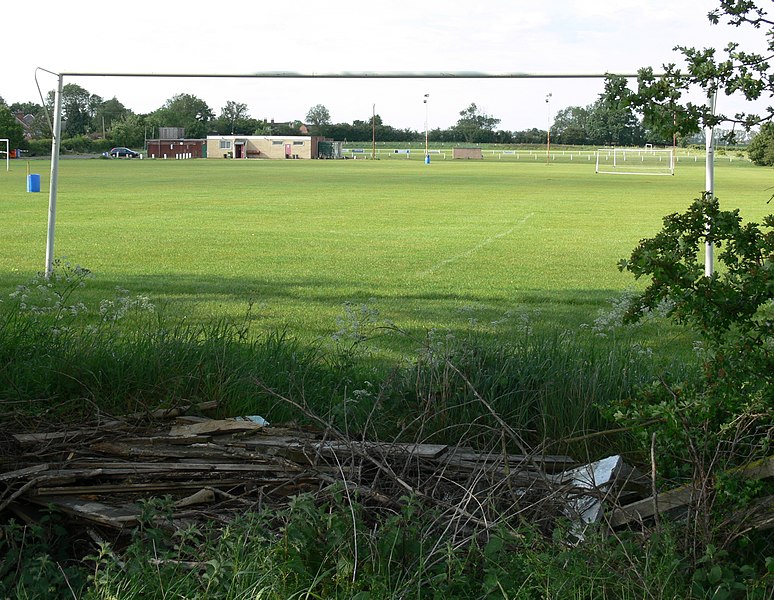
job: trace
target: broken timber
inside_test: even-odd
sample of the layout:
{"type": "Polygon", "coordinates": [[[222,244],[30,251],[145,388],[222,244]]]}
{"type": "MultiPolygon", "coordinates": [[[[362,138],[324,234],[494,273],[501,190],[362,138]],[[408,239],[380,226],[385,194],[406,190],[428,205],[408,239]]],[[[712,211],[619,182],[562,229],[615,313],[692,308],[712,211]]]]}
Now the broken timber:
{"type": "MultiPolygon", "coordinates": [[[[287,502],[288,497],[304,492],[317,493],[338,482],[371,506],[395,509],[403,496],[414,494],[467,524],[490,524],[509,517],[537,523],[565,516],[574,523],[580,540],[587,525],[600,522],[615,528],[640,523],[659,513],[678,512],[691,502],[693,490],[686,486],[645,499],[643,479],[617,455],[581,466],[567,456],[509,454],[450,445],[347,440],[334,432],[265,426],[246,420],[185,417],[175,413],[174,423],[139,426],[135,420],[113,421],[103,425],[53,433],[13,434],[16,450],[4,456],[0,469],[0,512],[11,511],[27,521],[38,507],[52,506],[77,520],[122,531],[137,525],[143,514],[142,502],[157,496],[169,497],[173,522],[182,525],[185,519],[200,517],[227,521],[230,515],[256,507],[287,502]]],[[[758,479],[774,476],[774,458],[769,458],[736,471],[743,477],[758,479]]],[[[774,520],[769,511],[758,524],[769,527],[774,520]]]]}
{"type": "Polygon", "coordinates": [[[394,443],[343,440],[324,432],[263,426],[249,421],[230,419],[207,419],[178,416],[173,425],[140,428],[130,422],[112,421],[105,426],[50,433],[27,433],[14,435],[19,454],[5,457],[0,478],[0,511],[10,510],[27,519],[32,507],[52,506],[75,519],[120,530],[136,526],[143,512],[141,502],[156,495],[172,498],[175,520],[211,507],[208,517],[267,502],[284,502],[289,495],[318,491],[337,481],[359,494],[363,501],[395,507],[408,490],[446,507],[457,500],[469,504],[471,495],[478,495],[476,506],[480,515],[458,507],[454,510],[477,523],[517,509],[518,503],[530,499],[529,489],[543,489],[536,497],[542,497],[551,484],[546,475],[575,466],[574,460],[565,456],[532,456],[479,452],[473,449],[440,444],[394,443]]]}
{"type": "MultiPolygon", "coordinates": [[[[688,485],[667,491],[631,504],[614,509],[610,516],[610,526],[618,527],[636,522],[640,522],[657,514],[667,513],[671,511],[684,509],[690,505],[697,493],[693,485],[688,485]]],[[[728,472],[729,475],[736,475],[750,480],[765,479],[774,476],[774,455],[728,472]]]]}

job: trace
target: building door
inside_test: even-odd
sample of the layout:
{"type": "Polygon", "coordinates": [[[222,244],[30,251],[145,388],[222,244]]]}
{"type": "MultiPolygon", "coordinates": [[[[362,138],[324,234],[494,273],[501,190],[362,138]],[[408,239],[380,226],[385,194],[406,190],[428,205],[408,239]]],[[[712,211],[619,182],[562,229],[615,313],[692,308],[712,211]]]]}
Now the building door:
{"type": "Polygon", "coordinates": [[[244,144],[238,143],[236,144],[235,145],[235,158],[239,159],[244,158],[244,144]]]}
{"type": "Polygon", "coordinates": [[[285,144],[285,158],[291,158],[292,152],[292,145],[290,144],[285,144]]]}

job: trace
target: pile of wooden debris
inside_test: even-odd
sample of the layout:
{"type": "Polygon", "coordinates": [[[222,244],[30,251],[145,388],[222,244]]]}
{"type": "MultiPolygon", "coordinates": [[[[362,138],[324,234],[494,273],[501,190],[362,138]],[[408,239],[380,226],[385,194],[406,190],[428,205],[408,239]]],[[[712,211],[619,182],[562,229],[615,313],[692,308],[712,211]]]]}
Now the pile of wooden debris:
{"type": "MultiPolygon", "coordinates": [[[[180,410],[141,425],[128,419],[56,432],[15,434],[5,437],[0,462],[0,511],[28,522],[38,519],[42,507],[52,506],[76,521],[124,532],[136,526],[143,512],[143,502],[154,497],[170,497],[174,507],[171,523],[181,526],[196,518],[227,522],[235,513],[284,503],[293,494],[322,491],[335,483],[375,510],[398,508],[406,496],[413,496],[441,511],[455,528],[462,530],[506,522],[525,522],[550,527],[557,517],[569,518],[577,524],[579,537],[587,524],[602,521],[620,527],[687,504],[691,495],[684,490],[647,498],[651,483],[616,456],[581,466],[569,457],[480,451],[460,446],[352,441],[330,429],[269,427],[258,419],[212,419],[184,416],[180,410]]],[[[753,476],[769,477],[774,469],[774,461],[766,461],[753,476]]]]}

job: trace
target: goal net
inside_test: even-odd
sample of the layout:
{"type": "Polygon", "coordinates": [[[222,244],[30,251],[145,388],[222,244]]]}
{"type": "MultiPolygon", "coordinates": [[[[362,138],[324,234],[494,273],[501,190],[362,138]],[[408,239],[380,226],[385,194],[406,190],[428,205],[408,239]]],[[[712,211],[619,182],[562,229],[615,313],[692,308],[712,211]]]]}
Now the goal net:
{"type": "Polygon", "coordinates": [[[596,151],[596,173],[603,174],[648,175],[674,175],[674,156],[671,149],[642,148],[603,148],[596,151]]]}

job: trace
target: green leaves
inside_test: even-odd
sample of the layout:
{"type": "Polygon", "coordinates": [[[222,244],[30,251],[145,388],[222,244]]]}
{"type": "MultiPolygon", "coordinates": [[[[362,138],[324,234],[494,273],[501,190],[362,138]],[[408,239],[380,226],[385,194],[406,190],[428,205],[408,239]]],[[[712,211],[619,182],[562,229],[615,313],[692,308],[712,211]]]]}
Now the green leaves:
{"type": "MultiPolygon", "coordinates": [[[[637,278],[650,275],[652,282],[636,300],[628,315],[630,321],[637,321],[646,310],[651,310],[664,301],[671,302],[670,314],[680,322],[695,328],[704,336],[718,342],[731,330],[752,335],[757,339],[772,334],[760,317],[766,306],[774,297],[774,270],[770,267],[774,249],[774,232],[763,229],[756,223],[743,224],[738,210],[721,211],[717,200],[705,195],[693,203],[685,213],[668,215],[664,220],[664,227],[655,237],[641,241],[628,260],[619,261],[619,269],[629,271],[637,278]],[[705,277],[702,258],[705,243],[710,243],[720,250],[718,271],[711,277],[705,277]]],[[[770,230],[770,216],[766,222],[770,230]]]]}
{"type": "Polygon", "coordinates": [[[754,164],[761,166],[770,166],[774,165],[774,123],[766,123],[761,126],[760,131],[752,140],[748,148],[748,155],[754,164]]]}
{"type": "MultiPolygon", "coordinates": [[[[694,385],[678,385],[662,380],[619,409],[617,417],[622,421],[643,428],[643,446],[647,447],[649,436],[656,435],[661,453],[659,462],[662,473],[681,478],[689,475],[694,481],[713,477],[719,505],[723,499],[721,480],[715,476],[724,470],[769,453],[770,424],[774,421],[774,219],[770,214],[762,224],[743,223],[738,210],[722,211],[717,200],[705,194],[693,202],[686,212],[665,216],[662,230],[653,237],[641,241],[629,258],[619,261],[619,268],[630,272],[637,278],[651,278],[647,287],[630,302],[625,319],[635,322],[651,311],[666,306],[668,315],[700,336],[704,377],[694,385]],[[705,241],[718,248],[717,269],[712,276],[705,276],[703,259],[705,241]]],[[[726,535],[731,540],[734,533],[709,526],[699,537],[705,541],[726,535]]],[[[709,517],[715,505],[710,501],[697,511],[709,517]]],[[[705,585],[718,575],[716,570],[703,574],[705,585]]],[[[757,492],[748,490],[744,501],[751,504],[757,492]]]]}
{"type": "MultiPolygon", "coordinates": [[[[714,48],[700,49],[678,45],[674,49],[682,53],[686,66],[684,71],[671,64],[663,65],[663,74],[655,76],[652,68],[641,69],[638,80],[638,92],[630,97],[631,106],[644,115],[644,125],[665,135],[694,133],[706,126],[713,127],[724,122],[738,124],[748,130],[753,126],[774,118],[774,108],[768,107],[763,115],[741,112],[733,115],[715,114],[709,98],[718,91],[728,96],[735,95],[750,101],[774,94],[774,83],[768,60],[761,54],[740,50],[737,42],[730,42],[721,53],[714,48]],[[700,88],[708,99],[706,103],[698,105],[686,100],[686,94],[700,88]]],[[[750,0],[720,0],[720,7],[707,15],[711,23],[719,24],[723,17],[728,17],[728,23],[737,27],[745,25],[759,29],[764,27],[769,51],[774,51],[774,39],[771,35],[774,21],[766,18],[766,12],[750,0]]]]}
{"type": "Polygon", "coordinates": [[[475,103],[471,103],[468,107],[460,112],[460,118],[455,127],[456,130],[462,133],[466,142],[477,142],[486,139],[486,133],[492,133],[495,127],[500,123],[500,119],[494,117],[482,112],[475,103]]]}

